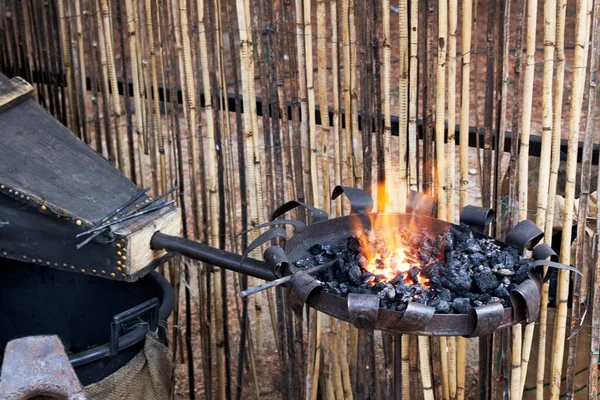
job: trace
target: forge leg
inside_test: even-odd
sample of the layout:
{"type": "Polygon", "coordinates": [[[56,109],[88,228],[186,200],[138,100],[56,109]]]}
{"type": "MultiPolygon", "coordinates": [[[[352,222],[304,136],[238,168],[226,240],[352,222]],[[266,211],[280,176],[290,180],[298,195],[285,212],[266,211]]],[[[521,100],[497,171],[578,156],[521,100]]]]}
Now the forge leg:
{"type": "Polygon", "coordinates": [[[492,373],[491,369],[492,365],[492,335],[479,336],[479,376],[480,394],[479,398],[482,400],[487,400],[491,399],[491,387],[492,373]]]}

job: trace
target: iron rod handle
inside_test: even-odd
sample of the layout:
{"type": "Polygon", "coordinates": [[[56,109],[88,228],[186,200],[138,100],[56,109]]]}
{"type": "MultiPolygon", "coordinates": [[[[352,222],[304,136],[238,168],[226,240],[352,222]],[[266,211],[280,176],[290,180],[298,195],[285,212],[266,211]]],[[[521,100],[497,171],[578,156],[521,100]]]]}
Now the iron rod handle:
{"type": "Polygon", "coordinates": [[[261,279],[270,281],[278,279],[264,261],[246,257],[242,260],[242,256],[234,253],[211,247],[201,243],[180,237],[168,235],[158,232],[152,236],[150,244],[152,249],[156,250],[161,249],[204,262],[208,264],[227,269],[236,272],[249,275],[261,279]]]}

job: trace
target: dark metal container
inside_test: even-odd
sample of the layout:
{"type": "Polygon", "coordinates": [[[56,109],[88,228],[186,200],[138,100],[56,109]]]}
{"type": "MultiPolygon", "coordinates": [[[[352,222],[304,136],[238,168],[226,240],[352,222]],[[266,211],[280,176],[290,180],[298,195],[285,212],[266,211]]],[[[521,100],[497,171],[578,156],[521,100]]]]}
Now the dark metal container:
{"type": "Polygon", "coordinates": [[[166,343],[166,321],[172,311],[174,303],[173,289],[160,274],[153,272],[133,283],[96,278],[88,275],[73,273],[8,259],[0,259],[0,363],[3,358],[6,345],[12,339],[27,336],[54,334],[59,336],[79,379],[84,386],[97,382],[110,375],[129,362],[143,347],[147,332],[157,330],[162,341],[166,343]]]}

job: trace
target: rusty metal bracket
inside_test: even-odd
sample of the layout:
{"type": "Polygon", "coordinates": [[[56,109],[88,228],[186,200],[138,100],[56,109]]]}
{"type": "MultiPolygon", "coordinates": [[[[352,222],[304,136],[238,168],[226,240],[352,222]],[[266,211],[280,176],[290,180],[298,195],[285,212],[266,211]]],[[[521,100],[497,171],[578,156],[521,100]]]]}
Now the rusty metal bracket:
{"type": "Polygon", "coordinates": [[[311,276],[307,273],[303,271],[300,271],[295,273],[289,281],[289,285],[293,294],[303,303],[306,303],[310,297],[315,296],[320,296],[323,291],[323,287],[311,276]]]}
{"type": "Polygon", "coordinates": [[[521,253],[523,253],[528,243],[533,247],[543,238],[544,234],[531,220],[522,220],[507,234],[506,239],[507,244],[517,249],[521,253]]]}
{"type": "Polygon", "coordinates": [[[276,209],[272,214],[270,220],[274,220],[280,216],[291,210],[300,206],[308,210],[312,215],[312,222],[317,223],[326,221],[329,217],[325,211],[308,204],[294,200],[292,200],[285,203],[276,209]]]}
{"type": "Polygon", "coordinates": [[[480,207],[471,205],[467,205],[461,210],[460,215],[460,222],[468,225],[472,230],[480,233],[484,232],[486,226],[490,224],[493,220],[495,216],[495,213],[493,209],[485,207],[480,207]]]}
{"type": "Polygon", "coordinates": [[[49,396],[74,400],[87,400],[82,387],[65,352],[64,347],[58,336],[31,336],[10,341],[6,346],[0,379],[0,398],[7,400],[25,400],[37,396],[49,396]]]}
{"type": "Polygon", "coordinates": [[[358,328],[368,328],[373,329],[376,325],[379,312],[380,297],[376,295],[350,293],[347,297],[347,304],[350,321],[352,324],[358,328]]]}
{"type": "Polygon", "coordinates": [[[279,246],[270,246],[264,251],[263,256],[265,261],[270,268],[277,277],[280,277],[290,272],[293,273],[296,271],[296,267],[291,264],[283,248],[279,246]]]}
{"type": "Polygon", "coordinates": [[[273,228],[263,233],[248,245],[243,254],[240,263],[242,264],[244,259],[255,249],[266,243],[275,239],[280,238],[284,240],[284,243],[287,239],[287,234],[284,228],[273,228]]]}
{"type": "Polygon", "coordinates": [[[405,328],[413,330],[417,330],[427,325],[435,313],[435,308],[414,302],[409,302],[407,307],[400,321],[405,328]]]}
{"type": "Polygon", "coordinates": [[[499,302],[472,308],[471,311],[475,327],[470,336],[474,337],[487,335],[496,331],[501,324],[504,318],[504,306],[499,302]]]}
{"type": "Polygon", "coordinates": [[[371,196],[366,192],[361,189],[338,185],[334,189],[332,193],[331,198],[333,200],[337,199],[342,193],[346,195],[351,204],[351,212],[357,214],[366,214],[372,211],[374,207],[374,202],[371,196]]]}
{"type": "Polygon", "coordinates": [[[511,291],[510,298],[513,309],[515,313],[520,314],[524,313],[526,322],[531,322],[536,320],[539,314],[540,308],[540,288],[536,282],[532,279],[527,279],[511,291]]]}
{"type": "Polygon", "coordinates": [[[418,192],[411,190],[408,197],[407,204],[407,208],[406,212],[410,214],[414,214],[428,216],[433,216],[437,211],[437,202],[433,197],[420,192],[418,192]]]}

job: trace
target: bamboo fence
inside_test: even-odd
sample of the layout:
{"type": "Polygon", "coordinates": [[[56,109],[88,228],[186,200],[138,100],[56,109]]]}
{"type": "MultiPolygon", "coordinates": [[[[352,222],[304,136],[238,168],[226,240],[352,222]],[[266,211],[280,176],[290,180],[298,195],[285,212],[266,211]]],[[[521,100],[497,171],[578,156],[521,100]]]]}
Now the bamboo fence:
{"type": "MultiPolygon", "coordinates": [[[[598,147],[597,75],[600,53],[599,0],[543,0],[543,10],[536,0],[147,0],[0,0],[0,71],[9,76],[19,75],[33,84],[37,102],[141,187],[152,186],[154,197],[177,185],[176,199],[182,211],[183,235],[239,254],[258,233],[247,229],[263,223],[278,205],[293,198],[318,206],[336,217],[350,212],[347,203],[330,200],[331,190],[338,183],[371,191],[380,212],[406,212],[410,190],[425,192],[437,199],[438,218],[457,223],[460,209],[469,204],[495,207],[498,219],[492,231],[499,240],[520,220],[530,218],[546,233],[545,241],[559,252],[560,260],[586,272],[581,279],[562,270],[543,286],[539,321],[495,333],[487,357],[478,357],[476,341],[460,337],[420,338],[364,330],[296,305],[282,287],[243,301],[235,294],[253,284],[253,279],[200,263],[177,259],[160,268],[176,290],[178,300],[171,321],[171,348],[175,362],[173,398],[398,399],[402,398],[475,399],[482,390],[474,377],[481,371],[494,371],[487,394],[509,393],[511,398],[596,397],[600,326],[600,258],[596,254],[598,231],[597,169],[598,147]],[[591,335],[591,346],[583,349],[581,335],[591,335]]],[[[301,209],[293,217],[311,222],[301,209]]]]}

